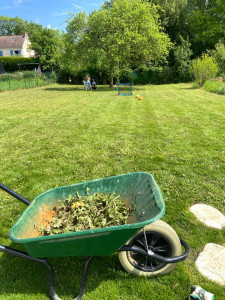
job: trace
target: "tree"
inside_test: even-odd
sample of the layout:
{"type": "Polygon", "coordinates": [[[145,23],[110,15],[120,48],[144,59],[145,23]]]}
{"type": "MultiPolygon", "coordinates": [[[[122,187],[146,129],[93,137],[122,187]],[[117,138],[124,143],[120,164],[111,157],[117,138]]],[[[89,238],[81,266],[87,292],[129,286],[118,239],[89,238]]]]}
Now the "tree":
{"type": "Polygon", "coordinates": [[[70,18],[66,21],[68,24],[66,28],[66,33],[67,34],[63,33],[63,45],[64,45],[62,53],[61,60],[62,68],[67,69],[69,73],[71,73],[75,75],[84,69],[86,60],[88,59],[87,54],[87,50],[85,46],[83,47],[84,42],[82,41],[85,33],[88,27],[88,17],[85,12],[79,12],[77,15],[71,14],[70,18]]]}
{"type": "Polygon", "coordinates": [[[225,12],[225,4],[224,0],[210,0],[207,5],[205,4],[204,8],[193,11],[190,17],[190,30],[192,34],[192,37],[194,45],[194,53],[199,54],[207,49],[214,49],[215,45],[219,42],[219,40],[225,38],[225,24],[224,20],[225,12]]]}
{"type": "Polygon", "coordinates": [[[37,24],[31,22],[27,27],[29,33],[29,37],[31,42],[31,48],[36,51],[36,56],[38,56],[42,64],[44,69],[51,69],[58,64],[59,59],[60,55],[60,50],[62,46],[62,41],[58,30],[54,30],[47,28],[43,28],[41,25],[37,24]]]}
{"type": "Polygon", "coordinates": [[[22,35],[26,30],[27,24],[28,22],[23,20],[23,19],[16,17],[12,18],[4,16],[0,16],[0,36],[20,35],[22,35]]]}
{"type": "Polygon", "coordinates": [[[131,70],[140,67],[153,64],[157,65],[160,61],[165,61],[171,46],[168,36],[164,33],[159,23],[157,11],[156,7],[142,0],[119,0],[111,2],[111,6],[102,6],[101,9],[90,14],[86,22],[81,31],[78,25],[79,15],[74,19],[69,21],[69,29],[72,22],[76,25],[77,30],[67,32],[74,42],[75,52],[82,54],[80,50],[83,49],[83,62],[86,58],[86,64],[94,63],[98,68],[102,68],[108,73],[108,77],[110,82],[110,86],[113,86],[113,78],[118,77],[121,69],[131,70]]]}
{"type": "Polygon", "coordinates": [[[191,59],[192,51],[190,48],[191,45],[188,39],[186,40],[185,40],[181,37],[180,36],[181,44],[176,47],[174,51],[175,61],[174,69],[178,76],[179,81],[186,81],[191,79],[190,76],[191,59]]]}
{"type": "Polygon", "coordinates": [[[172,42],[176,43],[179,39],[179,36],[184,34],[186,30],[187,25],[185,21],[186,21],[186,12],[187,4],[188,0],[148,0],[148,2],[152,3],[156,5],[157,5],[159,14],[160,16],[161,23],[165,30],[165,31],[169,36],[172,42]]]}
{"type": "Polygon", "coordinates": [[[147,0],[151,3],[158,5],[158,9],[161,21],[166,33],[167,33],[173,43],[178,44],[179,42],[179,36],[181,36],[185,39],[189,38],[194,57],[199,56],[208,49],[213,49],[220,39],[224,38],[225,26],[224,20],[225,10],[225,0],[147,0]]]}

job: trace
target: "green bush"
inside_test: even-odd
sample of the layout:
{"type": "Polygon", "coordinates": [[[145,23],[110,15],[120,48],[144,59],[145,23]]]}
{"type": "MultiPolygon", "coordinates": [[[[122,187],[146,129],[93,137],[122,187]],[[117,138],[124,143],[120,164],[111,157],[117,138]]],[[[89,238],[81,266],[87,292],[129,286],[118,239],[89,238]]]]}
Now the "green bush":
{"type": "Polygon", "coordinates": [[[21,72],[23,76],[23,78],[27,79],[28,78],[35,78],[36,74],[34,71],[23,71],[21,72]]]}
{"type": "Polygon", "coordinates": [[[124,73],[120,78],[120,82],[125,81],[123,82],[128,82],[130,81],[135,84],[162,84],[173,83],[175,82],[175,78],[173,69],[167,66],[162,66],[164,67],[152,67],[148,70],[138,70],[133,72],[128,76],[124,76],[124,73]]]}
{"type": "Polygon", "coordinates": [[[51,82],[56,82],[57,80],[57,76],[55,72],[51,72],[53,73],[47,74],[47,76],[51,82]]]}
{"type": "Polygon", "coordinates": [[[217,64],[219,69],[218,74],[218,76],[221,76],[225,78],[225,45],[221,40],[217,45],[216,43],[215,49],[212,53],[213,56],[217,64]]]}
{"type": "Polygon", "coordinates": [[[5,75],[1,75],[0,78],[0,82],[5,82],[9,81],[9,75],[7,74],[3,74],[5,75]]]}
{"type": "Polygon", "coordinates": [[[207,80],[204,85],[204,87],[207,91],[212,92],[223,95],[225,95],[225,83],[220,81],[211,80],[207,80]]]}
{"type": "Polygon", "coordinates": [[[215,77],[218,71],[218,67],[216,63],[214,58],[207,53],[203,53],[201,57],[198,58],[193,61],[192,68],[193,74],[195,79],[199,85],[199,86],[203,86],[206,81],[215,77]]]}
{"type": "Polygon", "coordinates": [[[6,72],[14,72],[19,71],[19,67],[18,64],[27,63],[33,63],[38,62],[38,58],[34,58],[16,57],[0,57],[0,62],[4,64],[5,73],[6,72]]]}
{"type": "Polygon", "coordinates": [[[225,95],[225,85],[221,86],[223,85],[219,86],[218,85],[217,92],[218,94],[225,95]]]}

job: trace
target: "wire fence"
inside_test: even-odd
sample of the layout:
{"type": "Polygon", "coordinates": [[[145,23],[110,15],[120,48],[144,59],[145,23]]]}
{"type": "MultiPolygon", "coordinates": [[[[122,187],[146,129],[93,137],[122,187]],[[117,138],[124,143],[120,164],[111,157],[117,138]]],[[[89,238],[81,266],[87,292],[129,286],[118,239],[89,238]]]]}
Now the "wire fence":
{"type": "Polygon", "coordinates": [[[0,91],[15,90],[33,88],[35,88],[51,84],[56,82],[56,76],[54,72],[52,73],[41,73],[39,74],[35,72],[30,72],[26,71],[26,72],[9,73],[0,76],[0,91]]]}

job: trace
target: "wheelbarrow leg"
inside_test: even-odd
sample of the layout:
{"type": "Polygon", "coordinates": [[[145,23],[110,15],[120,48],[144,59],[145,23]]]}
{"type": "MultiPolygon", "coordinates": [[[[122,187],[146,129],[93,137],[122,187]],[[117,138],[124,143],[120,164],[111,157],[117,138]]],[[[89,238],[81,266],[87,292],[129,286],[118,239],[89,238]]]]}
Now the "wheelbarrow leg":
{"type": "Polygon", "coordinates": [[[83,297],[85,292],[85,288],[87,276],[88,267],[90,262],[93,257],[94,256],[90,256],[90,258],[89,256],[85,263],[85,266],[83,271],[82,278],[80,286],[79,294],[78,295],[74,300],[81,300],[83,297]]]}
{"type": "Polygon", "coordinates": [[[48,271],[48,275],[50,292],[50,296],[52,300],[61,300],[57,295],[55,291],[54,280],[53,270],[52,269],[48,262],[44,259],[36,258],[30,256],[25,252],[14,249],[0,244],[0,252],[2,252],[16,256],[22,258],[37,262],[44,264],[47,267],[48,271]]]}

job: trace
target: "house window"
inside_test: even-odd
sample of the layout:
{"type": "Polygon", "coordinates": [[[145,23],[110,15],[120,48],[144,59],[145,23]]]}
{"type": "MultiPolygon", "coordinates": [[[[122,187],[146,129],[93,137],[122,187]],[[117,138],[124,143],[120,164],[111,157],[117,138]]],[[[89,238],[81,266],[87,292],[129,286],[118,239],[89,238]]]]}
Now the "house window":
{"type": "Polygon", "coordinates": [[[16,56],[20,56],[21,54],[21,50],[15,50],[14,53],[16,56]]]}
{"type": "Polygon", "coordinates": [[[0,51],[0,56],[3,56],[3,51],[0,51]]]}
{"type": "Polygon", "coordinates": [[[21,56],[21,50],[10,50],[10,56],[21,56]]]}

